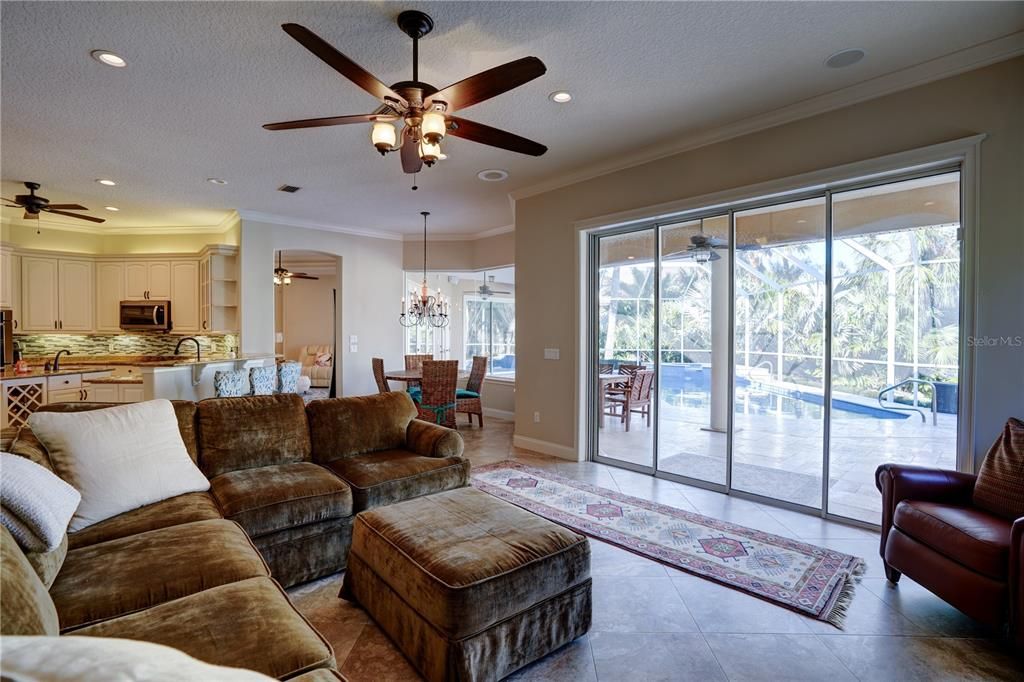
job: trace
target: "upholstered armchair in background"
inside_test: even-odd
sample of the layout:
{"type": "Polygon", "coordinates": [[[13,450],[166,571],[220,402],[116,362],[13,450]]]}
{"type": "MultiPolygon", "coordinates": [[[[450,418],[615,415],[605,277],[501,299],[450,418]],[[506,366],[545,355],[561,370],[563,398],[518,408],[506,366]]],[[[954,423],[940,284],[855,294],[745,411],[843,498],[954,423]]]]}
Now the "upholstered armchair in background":
{"type": "Polygon", "coordinates": [[[903,573],[964,613],[998,631],[1007,626],[1010,637],[1018,649],[1024,649],[1024,422],[1011,418],[976,475],[907,465],[883,464],[876,470],[876,484],[883,497],[880,551],[888,580],[896,584],[903,573]]]}
{"type": "Polygon", "coordinates": [[[299,361],[302,365],[302,374],[310,377],[312,387],[329,387],[333,373],[333,365],[332,348],[328,345],[306,345],[301,348],[299,361]],[[319,357],[321,365],[317,363],[319,357]]]}

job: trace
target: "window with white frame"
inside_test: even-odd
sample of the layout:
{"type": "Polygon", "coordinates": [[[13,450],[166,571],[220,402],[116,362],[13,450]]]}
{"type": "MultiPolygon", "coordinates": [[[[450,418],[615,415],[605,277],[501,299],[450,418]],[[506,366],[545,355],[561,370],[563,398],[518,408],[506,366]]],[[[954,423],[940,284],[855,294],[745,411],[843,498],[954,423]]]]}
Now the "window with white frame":
{"type": "Polygon", "coordinates": [[[515,308],[514,299],[494,296],[483,297],[475,294],[468,294],[463,297],[464,327],[463,361],[467,368],[472,365],[473,356],[484,356],[488,358],[488,375],[496,377],[515,378],[515,308]]]}

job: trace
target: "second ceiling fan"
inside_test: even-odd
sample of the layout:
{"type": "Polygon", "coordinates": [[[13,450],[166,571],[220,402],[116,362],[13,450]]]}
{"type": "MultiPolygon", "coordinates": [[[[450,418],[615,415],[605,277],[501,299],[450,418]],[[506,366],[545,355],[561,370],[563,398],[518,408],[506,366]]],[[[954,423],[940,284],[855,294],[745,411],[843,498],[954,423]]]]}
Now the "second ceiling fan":
{"type": "Polygon", "coordinates": [[[372,122],[371,141],[382,155],[399,150],[404,173],[418,173],[424,164],[429,167],[442,157],[440,144],[446,134],[527,155],[540,156],[548,150],[546,146],[512,133],[452,115],[456,111],[487,100],[533,80],[547,72],[544,63],[536,57],[525,57],[482,72],[441,89],[420,81],[418,70],[418,40],[433,30],[433,20],[423,12],[408,10],[398,14],[398,27],[413,40],[412,80],[395,83],[389,87],[307,28],[291,23],[281,25],[285,32],[342,75],[381,101],[374,113],[309,119],[266,124],[264,128],[270,130],[285,130],[372,122]],[[393,123],[399,119],[405,123],[400,136],[393,123]]]}

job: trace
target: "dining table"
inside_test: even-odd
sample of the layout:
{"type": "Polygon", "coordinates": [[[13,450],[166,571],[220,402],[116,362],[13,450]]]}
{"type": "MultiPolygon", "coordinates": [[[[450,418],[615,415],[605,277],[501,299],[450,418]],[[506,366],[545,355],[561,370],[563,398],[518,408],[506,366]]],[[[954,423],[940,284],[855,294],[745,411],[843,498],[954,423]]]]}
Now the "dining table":
{"type": "MultiPolygon", "coordinates": [[[[399,382],[422,381],[422,368],[415,369],[385,370],[384,375],[386,380],[399,381],[399,382]]],[[[459,370],[458,375],[458,380],[465,380],[469,378],[471,372],[459,370]]]]}

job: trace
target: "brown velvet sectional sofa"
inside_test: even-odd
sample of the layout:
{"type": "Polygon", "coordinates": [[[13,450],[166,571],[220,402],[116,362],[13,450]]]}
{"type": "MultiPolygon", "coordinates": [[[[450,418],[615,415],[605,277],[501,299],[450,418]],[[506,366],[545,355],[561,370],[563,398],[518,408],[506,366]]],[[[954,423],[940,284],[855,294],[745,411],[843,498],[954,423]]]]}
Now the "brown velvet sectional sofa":
{"type": "MultiPolygon", "coordinates": [[[[169,645],[210,663],[255,669],[281,679],[337,679],[331,647],[292,606],[282,588],[342,570],[346,565],[354,514],[364,509],[464,486],[468,483],[469,463],[462,457],[463,441],[457,432],[416,420],[416,408],[404,392],[312,402],[307,408],[297,395],[276,395],[173,403],[187,450],[211,482],[210,492],[186,494],[125,513],[68,535],[61,547],[50,553],[23,553],[6,530],[2,530],[0,634],[68,634],[138,639],[169,645]]],[[[28,428],[4,431],[3,449],[51,468],[47,453],[28,428]]],[[[43,408],[62,411],[100,409],[108,404],[74,403],[43,408]]]]}

